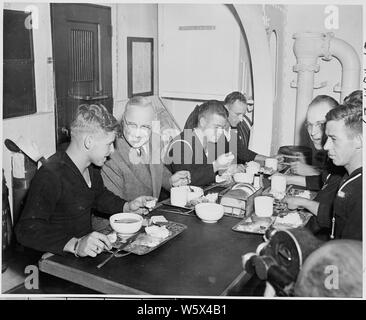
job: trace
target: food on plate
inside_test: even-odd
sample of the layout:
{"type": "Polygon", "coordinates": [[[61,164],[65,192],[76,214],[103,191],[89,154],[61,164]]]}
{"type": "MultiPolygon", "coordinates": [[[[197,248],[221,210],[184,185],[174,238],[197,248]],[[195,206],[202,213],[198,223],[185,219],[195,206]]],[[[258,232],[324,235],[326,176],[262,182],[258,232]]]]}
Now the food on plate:
{"type": "Polygon", "coordinates": [[[245,166],[241,164],[231,164],[227,170],[223,173],[229,175],[234,175],[236,173],[244,173],[245,171],[245,166]]]}
{"type": "Polygon", "coordinates": [[[276,172],[273,168],[269,167],[264,167],[266,166],[262,167],[261,167],[259,171],[260,172],[266,175],[271,175],[275,173],[276,172]]]}
{"type": "Polygon", "coordinates": [[[111,243],[115,243],[117,240],[117,233],[115,232],[113,232],[109,234],[108,233],[107,237],[110,242],[111,243]]]}
{"type": "Polygon", "coordinates": [[[153,224],[158,223],[167,223],[168,221],[164,216],[160,215],[161,216],[153,216],[150,218],[150,222],[153,224]]]}
{"type": "Polygon", "coordinates": [[[277,213],[277,215],[282,216],[287,214],[288,212],[287,202],[286,204],[285,202],[275,199],[273,205],[273,209],[274,213],[277,213]]]}
{"type": "Polygon", "coordinates": [[[187,202],[186,207],[193,207],[198,204],[201,203],[205,203],[209,202],[213,203],[217,202],[218,197],[218,193],[210,193],[205,196],[202,196],[198,198],[194,199],[191,200],[187,202]]]}
{"type": "Polygon", "coordinates": [[[162,240],[160,238],[154,237],[150,235],[146,234],[140,234],[134,242],[129,245],[132,247],[132,248],[141,246],[152,247],[150,248],[155,247],[160,244],[162,240]]]}
{"type": "Polygon", "coordinates": [[[244,173],[245,171],[245,166],[241,164],[233,164],[229,166],[230,167],[215,177],[216,182],[219,183],[225,182],[229,183],[233,181],[233,176],[237,173],[244,173]]]}
{"type": "Polygon", "coordinates": [[[210,202],[214,203],[217,202],[218,198],[218,193],[208,193],[207,195],[202,198],[204,198],[210,202]]]}
{"type": "Polygon", "coordinates": [[[246,163],[246,166],[249,167],[253,167],[258,168],[259,171],[260,165],[261,164],[255,161],[250,161],[246,163]]]}
{"type": "Polygon", "coordinates": [[[232,176],[227,174],[222,174],[224,175],[216,175],[215,180],[216,183],[231,183],[232,181],[232,176]]]}
{"type": "Polygon", "coordinates": [[[157,199],[152,199],[154,200],[146,201],[146,205],[145,206],[149,209],[151,209],[155,207],[157,202],[157,199]]]}
{"type": "Polygon", "coordinates": [[[254,174],[259,172],[261,166],[260,163],[254,161],[250,161],[246,163],[246,172],[250,172],[254,174]]]}
{"type": "Polygon", "coordinates": [[[249,219],[244,222],[237,227],[237,230],[241,231],[250,232],[260,232],[264,231],[270,226],[271,222],[271,220],[266,220],[266,219],[255,221],[249,219]]]}
{"type": "Polygon", "coordinates": [[[146,234],[150,235],[150,236],[161,239],[164,239],[170,236],[170,231],[165,227],[167,226],[160,226],[152,225],[154,226],[146,227],[145,226],[145,230],[146,234]]]}
{"type": "Polygon", "coordinates": [[[300,189],[298,192],[294,193],[294,196],[301,197],[308,199],[312,198],[311,197],[311,192],[308,190],[304,190],[300,191],[300,189]]]}
{"type": "Polygon", "coordinates": [[[286,192],[281,192],[273,191],[271,188],[270,192],[276,200],[281,200],[285,198],[286,194],[286,192]]]}
{"type": "Polygon", "coordinates": [[[298,212],[291,212],[286,215],[282,217],[277,217],[276,222],[276,224],[286,224],[294,226],[300,226],[303,222],[298,212]]]}
{"type": "Polygon", "coordinates": [[[203,196],[204,193],[202,188],[195,186],[186,186],[187,190],[188,190],[187,197],[187,202],[188,202],[192,200],[196,199],[202,196],[203,196]]]}

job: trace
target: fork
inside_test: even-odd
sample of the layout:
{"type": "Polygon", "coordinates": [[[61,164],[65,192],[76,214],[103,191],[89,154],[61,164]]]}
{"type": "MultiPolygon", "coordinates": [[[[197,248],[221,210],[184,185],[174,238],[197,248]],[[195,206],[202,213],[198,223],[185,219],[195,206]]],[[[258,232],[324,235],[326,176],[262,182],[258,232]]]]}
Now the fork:
{"type": "Polygon", "coordinates": [[[111,255],[96,267],[99,269],[102,267],[109,261],[114,257],[118,258],[126,256],[132,253],[130,252],[129,252],[122,254],[118,253],[122,251],[123,251],[126,246],[125,245],[113,252],[112,250],[107,250],[107,252],[111,253],[111,255]]]}

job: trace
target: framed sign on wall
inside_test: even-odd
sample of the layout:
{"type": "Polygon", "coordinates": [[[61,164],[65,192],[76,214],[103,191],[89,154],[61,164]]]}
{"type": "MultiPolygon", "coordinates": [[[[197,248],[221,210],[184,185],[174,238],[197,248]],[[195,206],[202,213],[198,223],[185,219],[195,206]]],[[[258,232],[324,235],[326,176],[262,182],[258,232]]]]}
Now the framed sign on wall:
{"type": "Polygon", "coordinates": [[[153,82],[154,76],[153,71],[153,38],[127,37],[127,53],[128,75],[128,97],[130,98],[138,95],[142,96],[146,96],[153,95],[153,82]]]}

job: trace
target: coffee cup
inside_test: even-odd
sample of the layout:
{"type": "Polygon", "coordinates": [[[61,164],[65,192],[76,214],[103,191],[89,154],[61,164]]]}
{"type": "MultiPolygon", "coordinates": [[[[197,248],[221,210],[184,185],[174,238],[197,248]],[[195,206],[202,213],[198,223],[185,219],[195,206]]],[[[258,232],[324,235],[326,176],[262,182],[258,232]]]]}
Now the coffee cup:
{"type": "Polygon", "coordinates": [[[183,207],[186,205],[188,198],[188,190],[186,186],[182,186],[178,187],[172,187],[170,191],[171,192],[171,196],[170,200],[172,205],[183,207]]]}
{"type": "Polygon", "coordinates": [[[274,199],[272,197],[266,196],[259,196],[254,199],[255,213],[258,217],[268,217],[272,216],[273,212],[273,203],[274,199]]]}
{"type": "Polygon", "coordinates": [[[273,175],[271,179],[271,192],[281,193],[285,193],[286,191],[286,177],[281,175],[273,175]]]}

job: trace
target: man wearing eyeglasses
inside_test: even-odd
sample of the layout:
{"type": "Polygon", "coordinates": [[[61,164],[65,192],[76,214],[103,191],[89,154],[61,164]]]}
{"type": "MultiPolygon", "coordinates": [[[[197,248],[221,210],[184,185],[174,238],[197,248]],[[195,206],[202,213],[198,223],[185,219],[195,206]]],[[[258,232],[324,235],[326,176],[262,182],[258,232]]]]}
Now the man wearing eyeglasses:
{"type": "Polygon", "coordinates": [[[132,98],[127,102],[122,119],[120,136],[116,140],[116,146],[115,151],[102,168],[102,176],[106,187],[115,194],[126,199],[135,199],[137,195],[142,194],[152,196],[158,199],[162,188],[169,192],[172,186],[186,185],[190,183],[190,173],[187,171],[180,171],[172,175],[170,171],[164,166],[160,158],[160,139],[157,133],[153,132],[153,125],[156,120],[156,114],[150,101],[146,98],[137,96],[132,98]]]}
{"type": "Polygon", "coordinates": [[[338,107],[338,102],[330,96],[324,95],[319,95],[313,99],[308,108],[306,116],[305,126],[315,149],[318,151],[318,156],[320,165],[319,167],[313,166],[297,161],[291,164],[291,170],[293,174],[286,176],[287,184],[293,184],[306,187],[308,189],[319,191],[323,186],[330,172],[343,177],[344,171],[343,167],[338,167],[333,164],[326,155],[325,151],[322,149],[325,142],[325,132],[326,114],[331,110],[338,107]]]}
{"type": "Polygon", "coordinates": [[[336,186],[335,192],[332,197],[328,196],[324,198],[324,189],[318,194],[323,194],[323,199],[313,201],[299,197],[290,197],[286,200],[288,204],[289,209],[295,209],[299,207],[303,207],[307,209],[319,218],[330,225],[330,239],[353,239],[362,241],[362,144],[362,103],[353,103],[349,104],[345,103],[329,111],[326,116],[326,132],[327,138],[324,148],[327,152],[330,159],[335,165],[344,167],[346,172],[336,186]],[[323,203],[331,202],[333,206],[331,217],[325,215],[323,203]]]}
{"type": "MultiPolygon", "coordinates": [[[[334,165],[326,154],[323,160],[323,166],[318,168],[302,163],[296,162],[292,169],[296,168],[297,175],[285,175],[288,184],[292,184],[305,187],[311,190],[319,191],[314,201],[309,201],[313,206],[306,208],[315,214],[316,218],[311,219],[307,226],[315,234],[323,230],[327,233],[327,228],[330,228],[330,218],[333,208],[333,200],[337,191],[340,182],[345,172],[344,167],[334,165]]],[[[339,105],[337,101],[331,97],[326,95],[319,95],[313,99],[308,108],[305,125],[307,129],[310,138],[313,143],[315,149],[325,154],[323,149],[326,137],[325,132],[326,116],[329,111],[338,107],[339,105]]],[[[286,200],[290,205],[295,206],[292,202],[296,202],[299,198],[295,197],[287,197],[286,200]]]]}

